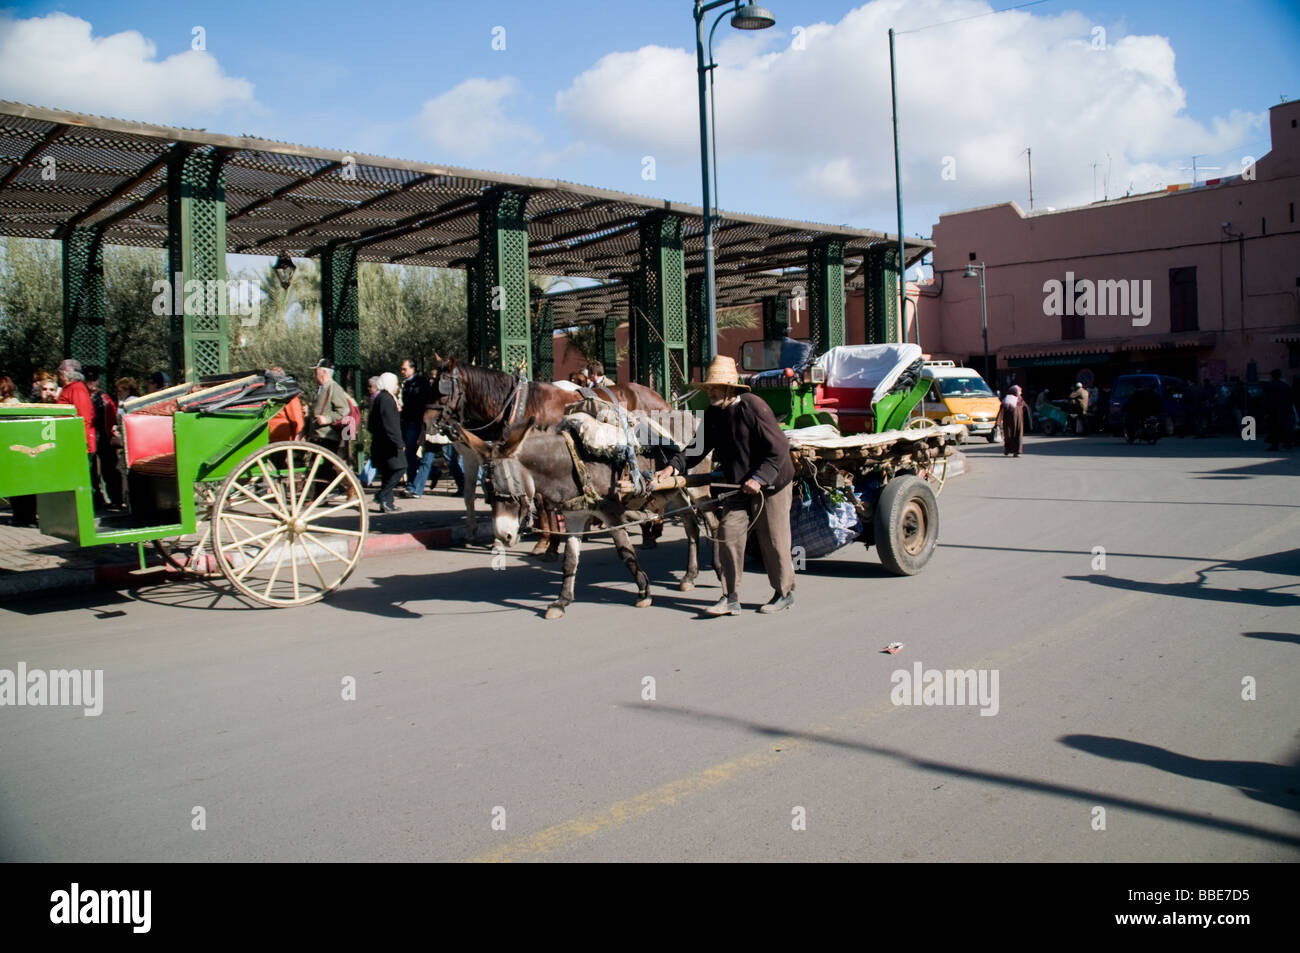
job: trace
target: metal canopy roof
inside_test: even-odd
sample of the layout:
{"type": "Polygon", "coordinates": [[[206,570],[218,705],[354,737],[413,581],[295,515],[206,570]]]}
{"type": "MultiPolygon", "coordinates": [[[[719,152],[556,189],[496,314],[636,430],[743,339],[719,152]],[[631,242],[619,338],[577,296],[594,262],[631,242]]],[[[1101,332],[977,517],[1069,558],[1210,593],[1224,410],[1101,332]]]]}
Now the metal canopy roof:
{"type": "MultiPolygon", "coordinates": [[[[363,261],[460,268],[478,253],[478,198],[487,188],[509,187],[526,193],[530,271],[605,280],[624,278],[637,269],[638,219],[650,210],[661,209],[683,217],[687,273],[704,271],[701,207],[569,183],[314,148],[249,137],[237,137],[105,118],[0,101],[0,235],[56,239],[70,226],[103,226],[107,243],[163,248],[167,237],[167,159],[173,148],[218,150],[225,155],[228,252],[313,257],[331,243],[356,244],[363,261]]],[[[897,237],[874,231],[726,212],[714,227],[719,304],[737,304],[805,283],[798,274],[778,276],[770,271],[804,267],[809,244],[822,236],[844,240],[847,272],[873,247],[897,245],[897,237]]],[[[592,317],[616,289],[588,289],[588,298],[572,293],[581,310],[564,305],[566,317],[592,317]]],[[[934,248],[932,242],[907,238],[908,265],[934,248]]]]}

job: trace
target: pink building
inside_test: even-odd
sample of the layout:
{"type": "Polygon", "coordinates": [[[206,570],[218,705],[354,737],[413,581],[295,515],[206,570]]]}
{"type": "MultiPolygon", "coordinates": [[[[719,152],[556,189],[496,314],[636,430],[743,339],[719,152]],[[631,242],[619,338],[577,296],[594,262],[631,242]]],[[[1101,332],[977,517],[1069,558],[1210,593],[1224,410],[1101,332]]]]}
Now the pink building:
{"type": "Polygon", "coordinates": [[[1300,376],[1300,231],[1295,214],[1300,200],[1300,102],[1287,102],[1270,109],[1271,151],[1238,175],[1063,210],[1025,212],[1013,202],[942,215],[934,230],[934,281],[919,288],[920,343],[929,354],[983,369],[980,281],[963,277],[970,263],[985,264],[988,347],[994,387],[1013,380],[1034,390],[1047,385],[1057,394],[1088,370],[1105,386],[1119,374],[1146,369],[1199,380],[1264,379],[1276,367],[1294,384],[1300,376]]]}

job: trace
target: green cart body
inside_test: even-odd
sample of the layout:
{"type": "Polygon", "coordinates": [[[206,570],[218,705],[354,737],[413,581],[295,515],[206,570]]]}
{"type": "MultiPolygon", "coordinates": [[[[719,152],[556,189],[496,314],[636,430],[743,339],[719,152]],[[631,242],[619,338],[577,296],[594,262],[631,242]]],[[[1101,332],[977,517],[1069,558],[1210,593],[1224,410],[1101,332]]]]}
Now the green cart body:
{"type": "Polygon", "coordinates": [[[0,406],[0,496],[36,495],[40,532],[83,546],[154,543],[172,568],[200,576],[224,575],[242,593],[270,605],[296,605],[314,601],[342,583],[355,565],[368,527],[360,481],[343,460],[323,448],[305,442],[271,443],[269,423],[289,400],[297,399],[298,387],[291,379],[252,374],[203,379],[196,390],[187,383],[123,403],[123,425],[130,506],[126,514],[98,514],[84,422],[71,405],[24,404],[0,406]],[[155,436],[171,427],[171,442],[160,441],[160,453],[131,462],[132,431],[147,422],[155,436]],[[346,536],[345,557],[333,556],[322,543],[308,552],[308,541],[326,536],[346,536]],[[341,508],[323,502],[332,489],[348,488],[355,503],[341,508]],[[319,565],[326,558],[343,562],[345,571],[331,581],[319,565]],[[279,594],[279,573],[287,556],[291,560],[284,577],[292,580],[292,596],[279,594]],[[298,562],[309,562],[320,584],[300,583],[298,562]],[[265,586],[255,573],[264,560],[277,571],[265,586]],[[335,518],[345,509],[356,509],[355,528],[335,518]],[[338,473],[318,497],[308,492],[323,483],[322,474],[338,473]]]}

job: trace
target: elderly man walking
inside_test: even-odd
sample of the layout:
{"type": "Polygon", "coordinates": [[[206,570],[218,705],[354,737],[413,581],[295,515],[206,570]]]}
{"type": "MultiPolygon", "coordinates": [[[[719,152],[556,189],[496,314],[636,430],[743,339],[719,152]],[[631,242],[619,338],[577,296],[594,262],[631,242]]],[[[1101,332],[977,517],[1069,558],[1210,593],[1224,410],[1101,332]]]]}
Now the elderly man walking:
{"type": "Polygon", "coordinates": [[[739,592],[747,537],[751,530],[756,534],[773,595],[759,610],[767,614],[789,608],[793,602],[794,574],[791,547],[790,517],[794,472],[789,443],[769,406],[740,383],[734,359],[720,355],[714,359],[701,386],[708,394],[710,405],[702,420],[703,438],[697,451],[689,456],[679,450],[659,476],[686,472],[711,452],[715,468],[721,468],[724,481],[741,489],[739,493],[726,499],[721,506],[716,554],[725,593],[718,603],[705,610],[711,616],[740,614],[739,592]]]}
{"type": "MultiPolygon", "coordinates": [[[[311,441],[337,454],[341,453],[342,435],[340,427],[336,425],[350,414],[351,405],[345,390],[335,381],[333,363],[323,357],[314,368],[318,389],[312,408],[308,429],[311,441]]],[[[322,467],[317,477],[315,492],[321,492],[333,478],[332,467],[322,467]]]]}

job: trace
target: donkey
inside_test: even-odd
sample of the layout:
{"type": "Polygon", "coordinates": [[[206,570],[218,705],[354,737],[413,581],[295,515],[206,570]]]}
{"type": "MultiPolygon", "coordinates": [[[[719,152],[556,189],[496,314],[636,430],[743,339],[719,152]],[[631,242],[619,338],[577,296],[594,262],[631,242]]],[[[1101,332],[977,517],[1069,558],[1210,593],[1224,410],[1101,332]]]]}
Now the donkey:
{"type": "MultiPolygon", "coordinates": [[[[500,441],[491,445],[462,429],[451,438],[464,441],[483,462],[485,491],[493,511],[495,539],[508,548],[517,542],[536,498],[564,513],[567,530],[562,591],[545,613],[547,619],[560,619],[572,602],[582,537],[578,528],[595,518],[608,527],[617,551],[637,586],[636,608],[650,606],[649,578],[640,567],[624,524],[652,519],[668,509],[686,507],[707,493],[707,487],[693,491],[677,489],[652,492],[643,511],[631,511],[615,494],[616,467],[608,461],[594,458],[577,443],[571,444],[564,433],[536,429],[533,417],[521,426],[510,427],[500,441]]],[[[700,517],[690,508],[682,514],[689,545],[687,570],[678,588],[683,591],[693,590],[699,569],[700,517]]],[[[638,463],[645,467],[650,461],[640,457],[638,463]]],[[[716,528],[716,517],[709,525],[716,528]]]]}
{"type": "MultiPolygon", "coordinates": [[[[459,424],[463,433],[475,435],[485,442],[498,440],[508,424],[533,417],[539,427],[554,427],[563,419],[565,406],[574,402],[580,395],[552,384],[537,382],[520,382],[517,377],[503,371],[458,363],[454,358],[444,359],[435,353],[434,374],[436,398],[424,415],[426,432],[451,423],[459,424]]],[[[671,405],[658,393],[639,383],[601,385],[597,393],[604,391],[612,402],[622,404],[626,410],[668,411],[671,405]]],[[[453,438],[453,443],[464,459],[464,493],[467,539],[473,541],[476,537],[475,492],[477,474],[482,458],[467,440],[453,438]]],[[[537,556],[547,551],[551,529],[549,517],[544,508],[541,517],[543,536],[534,551],[537,556]]]]}

